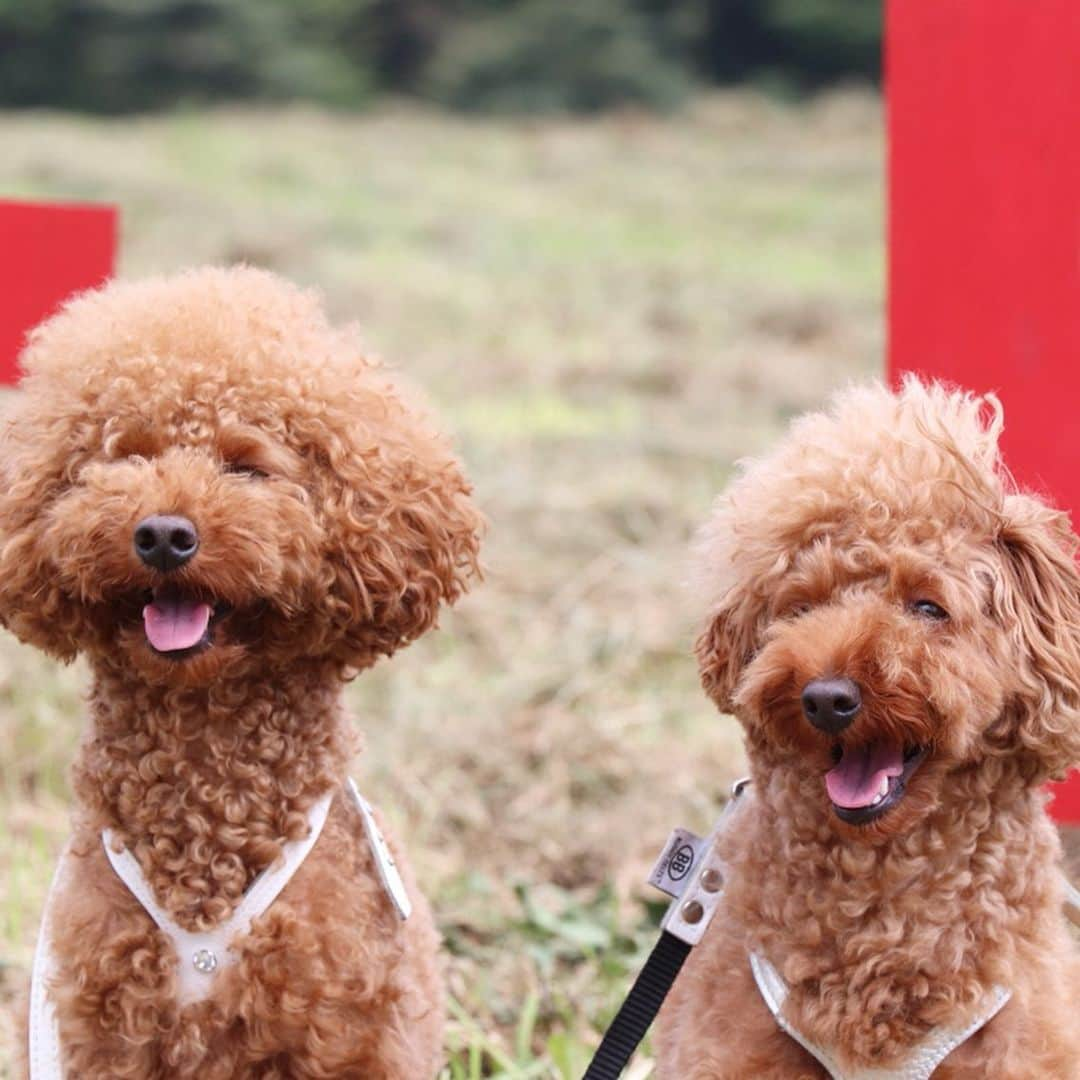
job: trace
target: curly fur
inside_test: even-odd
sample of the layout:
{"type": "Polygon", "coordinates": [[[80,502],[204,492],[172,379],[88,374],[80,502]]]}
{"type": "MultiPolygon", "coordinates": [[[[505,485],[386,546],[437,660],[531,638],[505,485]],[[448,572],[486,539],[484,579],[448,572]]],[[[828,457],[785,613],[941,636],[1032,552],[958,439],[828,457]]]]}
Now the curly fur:
{"type": "Polygon", "coordinates": [[[704,687],[721,709],[734,712],[746,732],[754,792],[719,843],[730,874],[721,909],[663,1010],[658,1040],[661,1075],[677,1080],[748,1077],[820,1080],[827,1073],[775,1024],[752,982],[746,950],[761,950],[792,986],[787,1013],[805,1033],[855,1067],[886,1067],[935,1026],[964,1020],[995,983],[1010,988],[1014,997],[999,1015],[937,1068],[934,1080],[1065,1080],[1080,1077],[1080,957],[1063,920],[1059,841],[1045,811],[1040,784],[1080,761],[1080,579],[1075,560],[1077,543],[1065,515],[1014,489],[997,454],[1003,415],[997,402],[910,379],[896,395],[879,386],[847,390],[824,412],[802,418],[772,455],[748,464],[719,501],[700,544],[702,583],[711,603],[697,650],[704,687]],[[838,750],[883,738],[927,749],[901,801],[877,820],[859,827],[839,820],[822,781],[838,750]],[[840,737],[826,735],[805,720],[799,698],[807,681],[838,674],[860,685],[864,708],[840,737]],[[914,605],[928,599],[949,613],[946,621],[925,618],[914,605]]]}
{"type": "Polygon", "coordinates": [[[106,863],[99,836],[112,827],[136,857],[159,903],[188,930],[205,930],[227,918],[256,875],[276,859],[284,841],[305,836],[307,810],[326,790],[340,788],[357,744],[340,704],[342,682],[431,628],[441,603],[457,600],[474,571],[481,524],[458,464],[418,411],[346,333],[328,325],[317,298],[261,271],[202,270],[83,294],[33,333],[23,359],[25,378],[0,440],[0,620],[19,637],[66,661],[82,653],[91,665],[90,728],[77,757],[71,868],[54,906],[53,933],[61,977],[55,990],[68,1074],[82,1078],[353,1077],[415,1080],[435,1074],[440,1058],[443,999],[432,916],[404,870],[416,911],[400,925],[377,878],[357,814],[336,799],[324,834],[294,879],[243,942],[241,961],[218,977],[212,1000],[180,1009],[175,999],[173,950],[106,863]],[[198,555],[167,577],[191,594],[219,605],[210,647],[182,661],[156,653],[147,643],[140,611],[162,575],[139,561],[132,544],[135,524],[152,513],[183,514],[199,528],[198,555]]]}

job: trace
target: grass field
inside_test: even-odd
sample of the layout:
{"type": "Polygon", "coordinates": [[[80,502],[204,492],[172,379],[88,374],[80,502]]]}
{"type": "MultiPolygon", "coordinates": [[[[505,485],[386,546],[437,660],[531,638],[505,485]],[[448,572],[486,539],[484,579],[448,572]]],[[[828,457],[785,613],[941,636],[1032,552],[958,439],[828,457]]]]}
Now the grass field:
{"type": "MultiPolygon", "coordinates": [[[[665,121],[629,113],[598,120],[519,124],[471,121],[391,106],[357,118],[311,111],[224,111],[111,122],[37,114],[0,114],[0,194],[116,201],[123,211],[122,275],[134,276],[205,261],[258,263],[324,289],[335,315],[359,321],[372,348],[425,386],[456,438],[490,522],[485,581],[430,637],[353,684],[348,695],[368,744],[355,772],[404,837],[445,933],[454,1006],[445,1077],[577,1078],[652,937],[661,907],[640,882],[671,824],[706,830],[741,762],[736,726],[713,712],[698,687],[691,654],[696,606],[682,590],[691,536],[738,457],[765,447],[792,414],[818,403],[832,386],[878,371],[882,349],[882,137],[877,99],[840,94],[797,109],[746,96],[714,96],[665,121]]],[[[26,976],[40,905],[66,825],[66,773],[80,729],[81,669],[60,670],[5,636],[0,645],[0,1077],[10,1053],[12,994],[26,976]]],[[[647,1050],[631,1077],[649,1075],[647,1050]]]]}

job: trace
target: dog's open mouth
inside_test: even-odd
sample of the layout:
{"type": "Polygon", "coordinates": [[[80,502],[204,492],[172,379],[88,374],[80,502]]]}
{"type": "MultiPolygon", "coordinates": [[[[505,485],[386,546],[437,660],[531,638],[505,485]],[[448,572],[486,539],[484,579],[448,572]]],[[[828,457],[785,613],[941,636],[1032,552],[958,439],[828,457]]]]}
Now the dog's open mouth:
{"type": "Polygon", "coordinates": [[[154,590],[150,601],[143,609],[143,622],[147,642],[156,653],[174,659],[184,659],[202,651],[210,645],[214,621],[220,613],[220,605],[216,607],[202,598],[192,595],[172,586],[163,586],[154,590]]]}
{"type": "Polygon", "coordinates": [[[839,754],[836,765],[825,775],[825,785],[834,810],[839,818],[848,824],[861,825],[876,820],[898,804],[904,797],[909,780],[926,756],[926,747],[906,747],[901,744],[882,740],[862,746],[846,747],[837,746],[834,754],[839,754]]]}

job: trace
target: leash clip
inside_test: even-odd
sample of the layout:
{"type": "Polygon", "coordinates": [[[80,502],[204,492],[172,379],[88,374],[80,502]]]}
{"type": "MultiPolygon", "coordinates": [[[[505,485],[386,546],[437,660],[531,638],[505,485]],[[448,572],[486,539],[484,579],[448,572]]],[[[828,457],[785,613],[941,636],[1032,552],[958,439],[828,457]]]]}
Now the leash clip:
{"type": "Polygon", "coordinates": [[[714,916],[723,892],[726,868],[716,852],[716,842],[730,815],[749,783],[749,779],[741,779],[733,785],[731,797],[720,816],[713,832],[707,840],[685,829],[677,828],[672,832],[648,879],[651,885],[673,898],[660,927],[690,946],[698,945],[714,916]]]}

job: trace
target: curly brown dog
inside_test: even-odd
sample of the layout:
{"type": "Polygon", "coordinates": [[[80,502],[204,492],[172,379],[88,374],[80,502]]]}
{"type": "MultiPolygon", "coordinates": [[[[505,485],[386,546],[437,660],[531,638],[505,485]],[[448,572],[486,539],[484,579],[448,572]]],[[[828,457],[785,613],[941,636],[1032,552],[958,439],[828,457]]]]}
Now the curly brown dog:
{"type": "Polygon", "coordinates": [[[719,502],[701,542],[704,578],[711,601],[698,655],[705,688],[720,708],[734,713],[745,730],[753,781],[718,842],[728,879],[720,910],[666,1003],[658,1036],[660,1073],[671,1080],[780,1080],[931,1075],[912,1066],[927,1047],[945,1048],[969,1026],[983,1025],[930,1067],[934,1080],[1063,1080],[1080,1076],[1080,956],[1065,924],[1059,841],[1044,811],[1043,783],[1080,760],[1080,579],[1074,559],[1077,542],[1065,515],[1012,488],[997,452],[1002,419],[998,402],[908,380],[897,395],[877,386],[839,394],[828,411],[802,418],[773,454],[748,464],[719,502]],[[766,990],[793,1034],[786,1033],[766,1002],[766,990]]]}
{"type": "Polygon", "coordinates": [[[342,681],[430,629],[441,603],[456,600],[475,568],[480,522],[461,471],[447,448],[351,337],[328,326],[317,299],[262,271],[208,269],[84,294],[33,333],[23,357],[25,377],[0,441],[0,619],[19,637],[65,662],[82,653],[92,672],[89,728],[74,769],[76,804],[70,853],[49,910],[54,974],[50,987],[67,1078],[342,1078],[426,1080],[439,1068],[444,1005],[434,923],[406,868],[402,870],[413,910],[402,922],[375,864],[375,845],[343,783],[356,743],[341,704],[342,681]],[[156,906],[184,932],[207,932],[227,921],[257,878],[306,837],[316,811],[330,803],[322,835],[283,892],[232,946],[233,963],[181,955],[111,866],[101,835],[111,829],[109,850],[130,852],[156,906]],[[196,1001],[184,997],[191,964],[213,979],[196,1001]]]}

